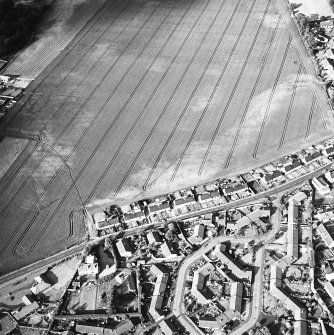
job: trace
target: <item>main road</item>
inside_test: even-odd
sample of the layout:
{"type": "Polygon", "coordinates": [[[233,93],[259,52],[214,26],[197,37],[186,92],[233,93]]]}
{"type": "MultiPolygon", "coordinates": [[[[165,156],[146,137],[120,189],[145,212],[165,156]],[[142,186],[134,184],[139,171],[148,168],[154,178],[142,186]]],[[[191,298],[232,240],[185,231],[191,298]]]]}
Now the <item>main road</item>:
{"type": "MultiPolygon", "coordinates": [[[[176,220],[182,220],[220,210],[226,210],[238,207],[246,206],[266,197],[289,191],[293,189],[314,177],[315,177],[321,174],[327,169],[331,167],[332,163],[329,163],[314,171],[288,182],[277,187],[252,196],[229,203],[217,206],[207,209],[182,215],[169,220],[167,222],[172,222],[176,220]]],[[[61,260],[81,252],[88,243],[97,243],[104,240],[107,237],[114,237],[118,234],[110,234],[110,235],[102,237],[90,242],[84,243],[47,258],[18,270],[0,277],[0,290],[3,284],[4,285],[12,283],[17,280],[23,279],[29,272],[42,272],[46,268],[61,260]]],[[[125,235],[130,235],[138,232],[138,228],[126,230],[125,235]]],[[[161,223],[146,225],[144,229],[149,229],[160,226],[161,223]]]]}

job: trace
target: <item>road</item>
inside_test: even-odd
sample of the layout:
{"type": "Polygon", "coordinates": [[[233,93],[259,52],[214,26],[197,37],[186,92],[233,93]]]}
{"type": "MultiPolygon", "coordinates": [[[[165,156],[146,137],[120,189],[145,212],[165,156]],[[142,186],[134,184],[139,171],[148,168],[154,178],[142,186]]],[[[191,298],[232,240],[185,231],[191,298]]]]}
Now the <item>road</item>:
{"type": "MultiPolygon", "coordinates": [[[[126,237],[136,233],[142,229],[143,231],[159,227],[163,224],[167,224],[172,222],[179,221],[206,214],[213,212],[222,211],[231,209],[239,207],[247,206],[258,202],[263,198],[275,195],[286,192],[295,188],[299,186],[305,182],[323,173],[323,171],[329,168],[333,163],[329,163],[312,172],[288,182],[277,187],[249,197],[241,199],[228,203],[216,206],[198,211],[185,214],[172,218],[164,222],[154,223],[143,226],[132,228],[125,231],[122,236],[126,237]]],[[[103,240],[107,237],[115,237],[120,233],[114,233],[95,239],[93,243],[98,243],[103,240]]]]}
{"type": "MultiPolygon", "coordinates": [[[[332,162],[312,172],[277,187],[256,195],[229,203],[196,212],[186,214],[167,221],[167,223],[177,220],[182,220],[220,210],[226,210],[238,207],[246,206],[260,200],[265,197],[274,195],[291,190],[308,180],[320,174],[325,170],[329,168],[332,164],[332,162]]],[[[0,277],[0,290],[2,285],[11,283],[25,277],[28,273],[36,271],[40,273],[44,271],[44,269],[61,260],[79,253],[83,250],[87,243],[83,243],[60,253],[35,263],[16,271],[0,277]]],[[[125,232],[125,236],[127,236],[138,232],[138,228],[133,228],[125,232]]],[[[151,224],[146,226],[145,229],[149,229],[161,226],[161,222],[156,224],[151,224]]],[[[102,241],[108,236],[104,236],[88,243],[96,244],[102,241]]],[[[109,237],[114,237],[118,234],[110,234],[109,237]]]]}
{"type": "Polygon", "coordinates": [[[47,268],[60,261],[64,259],[81,253],[86,244],[82,244],[75,246],[62,252],[47,258],[32,264],[19,270],[15,271],[0,277],[0,290],[2,290],[6,285],[10,285],[15,282],[24,278],[28,275],[30,275],[33,273],[40,274],[46,270],[47,268]]]}
{"type": "Polygon", "coordinates": [[[232,331],[229,335],[241,335],[253,328],[257,322],[260,316],[262,308],[262,303],[263,281],[264,257],[264,252],[265,248],[261,247],[256,253],[256,259],[255,264],[256,272],[254,278],[252,295],[253,299],[250,306],[250,313],[246,321],[232,331]]]}
{"type": "MultiPolygon", "coordinates": [[[[191,334],[203,334],[185,314],[183,299],[184,290],[186,282],[186,275],[191,265],[198,259],[218,244],[226,242],[234,238],[230,236],[219,236],[212,239],[201,248],[185,259],[181,265],[178,272],[176,285],[175,295],[172,310],[176,317],[178,317],[181,323],[187,330],[191,330],[191,334]]],[[[244,331],[253,327],[259,317],[261,310],[261,301],[263,264],[264,250],[264,246],[257,251],[256,256],[255,266],[258,270],[255,275],[253,287],[253,294],[254,300],[250,308],[252,309],[247,321],[239,327],[244,331]]],[[[263,243],[268,242],[273,239],[275,235],[279,230],[281,219],[281,211],[277,210],[272,216],[272,220],[273,228],[266,234],[258,238],[258,243],[262,242],[263,243]]],[[[238,238],[238,242],[250,242],[254,238],[238,238]]],[[[234,334],[243,334],[236,329],[234,334]]],[[[279,205],[280,198],[274,205],[279,205]]]]}

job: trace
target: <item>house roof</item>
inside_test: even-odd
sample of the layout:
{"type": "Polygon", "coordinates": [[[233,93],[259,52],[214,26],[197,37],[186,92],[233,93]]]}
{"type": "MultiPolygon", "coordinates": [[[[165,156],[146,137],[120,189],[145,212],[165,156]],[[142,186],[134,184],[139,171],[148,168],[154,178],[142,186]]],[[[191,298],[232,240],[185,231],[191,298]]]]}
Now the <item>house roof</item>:
{"type": "Polygon", "coordinates": [[[118,241],[117,240],[116,246],[121,256],[127,254],[127,253],[131,253],[132,255],[132,250],[130,245],[127,239],[125,238],[122,239],[118,241]]]}
{"type": "Polygon", "coordinates": [[[156,231],[152,231],[147,234],[147,237],[149,244],[158,243],[162,242],[160,234],[156,231]]]}
{"type": "Polygon", "coordinates": [[[130,213],[126,213],[124,217],[125,217],[125,221],[128,221],[136,219],[140,219],[145,218],[145,216],[144,212],[140,211],[141,212],[130,213]]]}
{"type": "Polygon", "coordinates": [[[210,193],[204,193],[205,194],[201,194],[200,198],[202,202],[203,201],[213,198],[212,197],[210,193]]]}
{"type": "Polygon", "coordinates": [[[91,264],[80,264],[80,266],[78,268],[78,273],[80,276],[89,275],[94,275],[98,274],[98,263],[95,263],[91,264]]]}
{"type": "Polygon", "coordinates": [[[31,292],[35,294],[36,295],[37,295],[44,292],[45,291],[51,287],[50,283],[42,282],[32,287],[31,288],[31,292]]]}
{"type": "Polygon", "coordinates": [[[169,273],[166,268],[162,264],[156,263],[157,264],[153,264],[150,269],[150,272],[156,277],[162,276],[163,274],[167,274],[169,273]]]}
{"type": "Polygon", "coordinates": [[[177,253],[174,248],[171,242],[169,242],[165,241],[161,246],[161,250],[162,254],[166,257],[169,257],[173,255],[177,255],[177,253]]]}
{"type": "Polygon", "coordinates": [[[224,190],[225,194],[230,195],[228,194],[236,193],[242,191],[246,189],[248,189],[248,185],[244,183],[239,183],[237,184],[232,186],[228,186],[224,188],[224,190]]]}
{"type": "Polygon", "coordinates": [[[97,222],[96,225],[98,229],[105,228],[111,226],[118,225],[119,223],[119,218],[115,217],[117,218],[110,218],[112,219],[97,222]]]}
{"type": "Polygon", "coordinates": [[[193,235],[198,238],[203,239],[204,239],[205,235],[205,226],[203,224],[199,224],[194,227],[194,233],[193,235]]]}
{"type": "Polygon", "coordinates": [[[289,203],[288,212],[288,223],[291,224],[298,224],[299,212],[299,207],[295,202],[291,202],[289,203]]]}
{"type": "Polygon", "coordinates": [[[162,309],[164,297],[167,285],[169,278],[169,274],[164,273],[164,274],[157,276],[157,277],[149,309],[149,312],[156,321],[161,315],[163,315],[162,309]]]}
{"type": "Polygon", "coordinates": [[[103,334],[103,327],[100,327],[87,324],[76,324],[76,332],[83,333],[92,334],[90,333],[97,334],[103,334]]]}
{"type": "Polygon", "coordinates": [[[334,247],[334,241],[332,237],[329,233],[327,229],[326,228],[322,222],[317,228],[318,233],[319,233],[327,246],[331,248],[334,247]]]}
{"type": "Polygon", "coordinates": [[[194,197],[190,195],[189,194],[186,198],[182,198],[178,199],[175,200],[175,205],[177,206],[182,205],[193,202],[195,201],[194,197]]]}
{"type": "Polygon", "coordinates": [[[220,197],[220,194],[218,190],[210,192],[211,199],[212,198],[220,197]]]}
{"type": "Polygon", "coordinates": [[[284,172],[288,172],[293,170],[301,166],[302,165],[300,161],[297,160],[292,163],[286,166],[285,166],[284,170],[286,171],[284,172]]]}
{"type": "Polygon", "coordinates": [[[320,27],[333,27],[333,20],[328,20],[320,22],[320,27]]]}
{"type": "Polygon", "coordinates": [[[320,157],[321,155],[320,153],[316,151],[317,152],[312,153],[314,154],[309,155],[304,158],[305,160],[305,162],[310,162],[320,157]]]}
{"type": "Polygon", "coordinates": [[[130,291],[136,291],[137,289],[135,277],[135,275],[132,271],[128,276],[127,279],[128,287],[130,291]]]}
{"type": "Polygon", "coordinates": [[[272,181],[280,177],[281,175],[282,177],[282,172],[278,170],[277,170],[273,171],[273,173],[269,174],[268,173],[265,177],[265,181],[267,182],[272,181]]]}
{"type": "Polygon", "coordinates": [[[39,308],[39,306],[37,302],[35,300],[32,304],[25,306],[19,311],[17,313],[13,314],[14,318],[18,321],[23,318],[25,317],[34,311],[39,308]]]}
{"type": "Polygon", "coordinates": [[[248,181],[248,185],[254,193],[261,193],[262,191],[262,189],[259,183],[257,182],[259,181],[254,180],[249,182],[248,181]]]}
{"type": "Polygon", "coordinates": [[[123,320],[119,323],[116,326],[112,333],[112,335],[121,335],[129,332],[134,326],[134,325],[131,320],[132,319],[126,318],[128,319],[123,320]]]}
{"type": "Polygon", "coordinates": [[[334,147],[332,146],[328,147],[325,149],[326,154],[330,154],[334,152],[334,147]]]}
{"type": "Polygon", "coordinates": [[[326,186],[324,187],[328,186],[328,184],[324,178],[325,177],[321,176],[317,178],[320,183],[324,186],[326,186]]]}
{"type": "Polygon", "coordinates": [[[211,317],[200,317],[198,326],[201,328],[207,328],[218,329],[220,328],[216,319],[217,318],[211,317]]]}
{"type": "Polygon", "coordinates": [[[151,206],[149,206],[149,209],[150,213],[158,212],[163,210],[170,209],[170,207],[169,203],[164,203],[160,204],[151,206]]]}
{"type": "Polygon", "coordinates": [[[96,224],[101,221],[106,221],[107,217],[107,215],[103,212],[100,212],[93,214],[92,217],[95,224],[96,224]]]}

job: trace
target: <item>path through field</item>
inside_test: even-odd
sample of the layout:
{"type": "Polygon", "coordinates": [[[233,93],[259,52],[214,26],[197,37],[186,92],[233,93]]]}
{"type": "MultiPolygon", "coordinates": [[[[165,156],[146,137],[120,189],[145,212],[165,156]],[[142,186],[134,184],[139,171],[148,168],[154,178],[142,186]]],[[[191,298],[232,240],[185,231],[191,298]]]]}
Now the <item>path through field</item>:
{"type": "Polygon", "coordinates": [[[1,239],[0,248],[0,272],[8,272],[82,241],[84,234],[82,206],[92,210],[115,202],[120,204],[241,172],[297,150],[332,135],[332,113],[323,88],[318,84],[311,61],[299,37],[284,0],[108,0],[69,45],[38,77],[29,88],[27,93],[5,117],[0,127],[12,133],[38,138],[6,178],[1,179],[0,210],[1,239]]]}
{"type": "Polygon", "coordinates": [[[34,42],[21,51],[12,63],[8,66],[4,72],[5,74],[19,75],[26,78],[36,78],[59,54],[72,40],[98,10],[106,0],[55,0],[45,15],[34,42]]]}

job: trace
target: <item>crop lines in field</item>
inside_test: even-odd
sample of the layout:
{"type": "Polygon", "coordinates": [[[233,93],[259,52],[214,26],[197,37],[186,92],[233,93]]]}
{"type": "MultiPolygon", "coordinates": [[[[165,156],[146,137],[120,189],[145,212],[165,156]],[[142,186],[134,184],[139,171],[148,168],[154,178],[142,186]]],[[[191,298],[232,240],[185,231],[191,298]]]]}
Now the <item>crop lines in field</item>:
{"type": "Polygon", "coordinates": [[[143,198],[241,171],[264,162],[270,156],[285,155],[293,142],[296,150],[311,143],[315,135],[327,136],[329,107],[323,90],[312,83],[313,69],[297,32],[287,25],[291,20],[288,12],[277,6],[277,1],[259,0],[181,0],[129,1],[115,0],[106,3],[74,40],[34,83],[18,106],[7,115],[6,126],[9,130],[37,134],[39,140],[7,179],[0,182],[3,191],[0,197],[0,224],[9,226],[1,237],[0,258],[0,272],[6,272],[82,241],[84,214],[82,207],[106,206],[113,202],[124,203],[133,198],[143,198]],[[298,131],[292,131],[291,123],[299,119],[298,131]],[[35,194],[31,196],[32,184],[35,194]]]}

